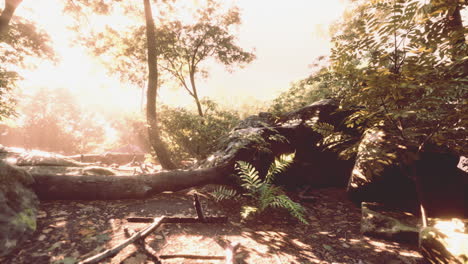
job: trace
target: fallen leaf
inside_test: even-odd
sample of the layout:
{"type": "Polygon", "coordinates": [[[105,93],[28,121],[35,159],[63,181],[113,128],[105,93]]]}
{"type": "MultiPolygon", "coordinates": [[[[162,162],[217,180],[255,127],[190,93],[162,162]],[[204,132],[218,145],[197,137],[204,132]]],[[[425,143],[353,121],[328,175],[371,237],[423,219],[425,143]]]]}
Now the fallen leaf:
{"type": "Polygon", "coordinates": [[[327,250],[333,252],[334,250],[331,246],[324,244],[323,243],[323,247],[327,250]]]}
{"type": "Polygon", "coordinates": [[[84,236],[91,235],[89,234],[94,234],[95,232],[95,230],[91,229],[84,228],[82,229],[81,229],[77,232],[80,234],[84,236]]]}

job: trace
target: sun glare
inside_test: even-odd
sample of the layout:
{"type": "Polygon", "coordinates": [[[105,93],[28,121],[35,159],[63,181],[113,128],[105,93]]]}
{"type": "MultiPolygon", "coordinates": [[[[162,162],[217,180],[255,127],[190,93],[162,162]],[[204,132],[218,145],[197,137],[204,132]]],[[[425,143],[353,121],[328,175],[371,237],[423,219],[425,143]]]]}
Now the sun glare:
{"type": "MultiPolygon", "coordinates": [[[[344,9],[344,5],[340,0],[326,1],[314,1],[306,0],[289,2],[271,1],[232,0],[223,2],[225,9],[237,4],[240,8],[243,22],[239,29],[238,39],[242,47],[256,50],[257,60],[243,69],[239,69],[232,73],[228,72],[222,67],[212,63],[208,67],[211,76],[199,83],[201,96],[208,96],[223,103],[240,105],[251,98],[255,100],[270,100],[289,87],[290,83],[305,77],[311,72],[309,66],[315,58],[328,53],[329,41],[324,33],[331,22],[338,18],[344,9]],[[231,94],[233,90],[239,91],[235,95],[231,94]]],[[[109,107],[126,105],[135,110],[141,109],[141,87],[132,88],[127,84],[122,84],[116,77],[110,76],[98,60],[87,53],[85,48],[73,46],[73,40],[76,34],[87,34],[86,30],[79,32],[70,31],[69,27],[73,22],[71,17],[62,12],[64,2],[57,0],[37,0],[25,2],[18,11],[18,14],[28,17],[40,24],[51,36],[56,50],[62,60],[56,65],[46,63],[37,65],[37,70],[29,72],[23,86],[31,90],[35,87],[66,88],[78,92],[83,103],[87,102],[92,105],[104,103],[99,98],[108,98],[112,94],[112,100],[105,100],[109,107]],[[132,97],[132,103],[125,102],[132,97]]],[[[133,23],[142,23],[141,19],[125,16],[123,8],[117,7],[113,17],[95,16],[83,19],[91,22],[88,26],[98,31],[110,24],[115,28],[124,28],[133,23]]],[[[205,0],[190,0],[188,1],[176,1],[174,10],[168,10],[161,6],[154,6],[155,17],[159,12],[172,12],[173,16],[187,23],[193,21],[193,11],[204,4],[205,0]]],[[[190,98],[182,92],[162,88],[161,95],[165,104],[189,106],[193,104],[190,98]]],[[[137,3],[134,8],[139,8],[137,3]]]]}

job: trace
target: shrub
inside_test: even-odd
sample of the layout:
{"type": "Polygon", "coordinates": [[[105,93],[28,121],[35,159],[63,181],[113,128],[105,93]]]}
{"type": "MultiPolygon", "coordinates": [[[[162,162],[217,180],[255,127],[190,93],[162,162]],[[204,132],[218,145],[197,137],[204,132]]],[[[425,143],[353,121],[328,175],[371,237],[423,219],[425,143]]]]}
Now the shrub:
{"type": "Polygon", "coordinates": [[[281,93],[273,102],[269,110],[273,115],[279,116],[285,113],[301,108],[319,100],[331,97],[332,93],[330,87],[332,85],[330,73],[326,69],[322,69],[321,71],[305,79],[299,81],[292,84],[291,88],[285,92],[281,93]]]}
{"type": "Polygon", "coordinates": [[[181,161],[186,159],[193,158],[200,160],[205,158],[214,151],[217,145],[218,139],[225,135],[239,122],[239,118],[236,112],[221,110],[216,103],[208,100],[202,100],[205,111],[203,118],[196,113],[183,108],[175,108],[167,106],[162,106],[159,115],[164,139],[169,143],[169,148],[175,161],[181,161]]]}

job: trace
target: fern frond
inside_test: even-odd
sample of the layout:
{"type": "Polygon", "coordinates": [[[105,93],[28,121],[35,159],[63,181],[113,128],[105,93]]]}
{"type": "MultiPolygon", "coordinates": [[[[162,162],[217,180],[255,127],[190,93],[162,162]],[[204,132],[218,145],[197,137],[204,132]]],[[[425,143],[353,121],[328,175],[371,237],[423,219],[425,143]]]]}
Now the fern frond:
{"type": "Polygon", "coordinates": [[[245,189],[250,192],[256,192],[260,187],[262,183],[262,180],[260,179],[258,171],[250,164],[247,162],[242,161],[238,161],[235,166],[236,170],[240,171],[239,172],[239,175],[243,183],[240,185],[245,189]]]}
{"type": "Polygon", "coordinates": [[[320,122],[318,122],[310,126],[314,131],[318,133],[324,137],[324,138],[329,136],[334,133],[335,128],[334,127],[334,126],[328,123],[320,122]]]}
{"type": "Polygon", "coordinates": [[[236,198],[236,197],[238,194],[236,190],[228,188],[224,186],[220,186],[214,190],[211,194],[217,202],[224,200],[236,198]]]}
{"type": "Polygon", "coordinates": [[[246,219],[253,214],[257,213],[259,209],[257,207],[251,206],[242,206],[241,209],[241,217],[242,219],[246,219]]]}
{"type": "Polygon", "coordinates": [[[282,194],[284,195],[279,195],[274,197],[274,199],[271,203],[271,207],[278,208],[283,208],[287,210],[290,214],[301,222],[305,224],[308,224],[308,222],[305,218],[305,209],[300,204],[293,201],[286,195],[282,194]]]}
{"type": "Polygon", "coordinates": [[[279,158],[275,158],[274,162],[271,164],[266,175],[265,180],[266,183],[272,183],[274,180],[275,176],[285,171],[292,163],[294,159],[295,155],[295,153],[290,153],[288,154],[282,154],[279,158]]]}
{"type": "Polygon", "coordinates": [[[262,185],[262,186],[259,190],[258,202],[259,208],[262,211],[268,207],[271,207],[271,205],[275,200],[276,196],[284,194],[283,190],[280,187],[266,183],[262,185]]]}

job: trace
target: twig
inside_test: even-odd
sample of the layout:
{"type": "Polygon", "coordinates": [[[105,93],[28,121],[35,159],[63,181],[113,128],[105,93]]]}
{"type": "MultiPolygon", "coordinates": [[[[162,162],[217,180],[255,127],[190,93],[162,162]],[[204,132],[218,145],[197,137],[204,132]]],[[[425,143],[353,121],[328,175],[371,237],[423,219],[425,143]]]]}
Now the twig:
{"type": "Polygon", "coordinates": [[[198,218],[201,222],[205,222],[206,221],[205,217],[203,213],[202,207],[197,194],[194,194],[194,206],[196,210],[198,218]]]}
{"type": "MultiPolygon", "coordinates": [[[[165,217],[163,222],[166,223],[227,223],[228,218],[226,216],[222,216],[220,217],[205,217],[205,221],[201,221],[198,217],[165,217]]],[[[133,217],[125,219],[129,222],[138,223],[149,223],[153,221],[154,220],[153,218],[143,217],[133,217]]]]}
{"type": "Polygon", "coordinates": [[[302,200],[300,201],[307,202],[316,202],[317,198],[317,197],[309,195],[304,194],[307,192],[308,192],[311,187],[309,185],[307,188],[299,192],[298,197],[302,200]]]}
{"type": "Polygon", "coordinates": [[[149,258],[156,264],[162,264],[159,258],[158,257],[157,252],[151,248],[151,247],[146,244],[144,239],[140,239],[136,241],[135,242],[136,246],[149,258]]]}
{"type": "Polygon", "coordinates": [[[109,257],[116,255],[119,252],[124,248],[130,244],[141,238],[144,238],[156,229],[162,224],[163,224],[165,217],[160,217],[162,218],[155,218],[153,223],[142,230],[134,234],[129,238],[120,244],[110,249],[104,251],[98,254],[79,262],[79,264],[84,264],[97,263],[102,260],[109,257]]]}
{"type": "Polygon", "coordinates": [[[213,260],[224,260],[227,258],[223,256],[205,256],[201,255],[183,254],[177,254],[179,255],[173,254],[175,255],[160,255],[159,258],[162,259],[180,258],[193,259],[213,260]]]}

